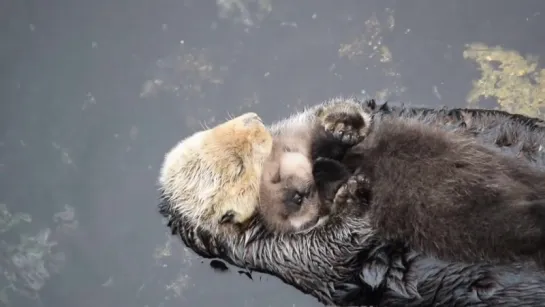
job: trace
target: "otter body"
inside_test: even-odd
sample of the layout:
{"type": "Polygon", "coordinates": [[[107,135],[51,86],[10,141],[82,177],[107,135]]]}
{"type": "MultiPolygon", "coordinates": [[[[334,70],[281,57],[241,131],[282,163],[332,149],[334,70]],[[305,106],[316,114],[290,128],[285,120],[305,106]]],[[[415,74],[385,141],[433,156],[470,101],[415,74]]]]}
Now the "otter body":
{"type": "MultiPolygon", "coordinates": [[[[488,261],[507,262],[530,258],[545,266],[544,260],[545,250],[545,171],[531,167],[526,161],[504,154],[497,149],[477,142],[473,139],[435,127],[427,126],[413,119],[383,118],[371,124],[370,131],[363,141],[351,148],[343,160],[346,171],[340,165],[337,172],[352,173],[357,177],[349,182],[352,186],[344,187],[335,202],[337,207],[350,202],[368,212],[371,224],[377,235],[387,240],[406,242],[412,247],[445,260],[474,262],[483,260],[488,261]]],[[[316,180],[327,181],[331,171],[316,180]]],[[[332,183],[336,184],[337,178],[333,178],[332,183]]]]}
{"type": "MultiPolygon", "coordinates": [[[[219,202],[212,205],[206,202],[177,202],[182,196],[188,200],[195,200],[195,191],[187,187],[199,183],[207,183],[207,193],[220,195],[225,188],[239,189],[239,193],[245,192],[244,185],[225,185],[231,170],[218,167],[187,172],[180,169],[178,164],[165,163],[164,168],[169,177],[162,179],[176,180],[177,185],[162,185],[160,211],[167,219],[170,230],[182,239],[186,246],[203,257],[220,258],[237,266],[274,275],[305,293],[312,295],[324,304],[342,306],[359,306],[367,304],[386,306],[545,306],[545,275],[530,264],[520,263],[502,266],[479,263],[474,264],[442,261],[403,246],[399,248],[376,234],[367,215],[351,206],[345,206],[334,212],[324,225],[303,233],[297,233],[287,236],[276,233],[262,231],[264,226],[260,219],[252,219],[242,232],[232,232],[207,215],[194,214],[203,208],[231,209],[236,195],[225,195],[224,206],[219,202]],[[170,196],[177,193],[183,194],[175,198],[170,196]],[[210,176],[223,180],[209,180],[210,176]]],[[[376,109],[375,116],[399,118],[413,118],[424,124],[469,135],[510,155],[519,156],[536,168],[545,166],[545,155],[542,149],[545,144],[545,124],[541,120],[499,111],[464,109],[438,109],[383,106],[376,109]]],[[[271,134],[282,134],[312,121],[316,110],[328,104],[324,103],[295,114],[269,127],[271,134]]],[[[191,147],[190,152],[209,152],[209,145],[220,145],[214,148],[220,153],[227,140],[218,136],[205,142],[182,142],[177,149],[178,154],[191,147]]],[[[202,163],[209,164],[218,159],[217,155],[201,155],[202,163]]],[[[242,209],[247,207],[248,203],[238,203],[242,209]]],[[[237,157],[234,151],[224,156],[231,155],[237,157]]],[[[254,183],[259,184],[259,178],[254,178],[254,183]]]]}

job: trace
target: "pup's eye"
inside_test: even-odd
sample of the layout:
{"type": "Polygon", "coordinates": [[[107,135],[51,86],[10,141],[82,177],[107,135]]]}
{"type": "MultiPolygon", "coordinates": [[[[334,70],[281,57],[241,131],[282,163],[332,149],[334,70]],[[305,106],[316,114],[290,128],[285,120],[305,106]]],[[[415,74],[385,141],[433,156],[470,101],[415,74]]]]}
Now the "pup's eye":
{"type": "Polygon", "coordinates": [[[296,192],[294,195],[292,200],[295,204],[300,206],[301,205],[304,198],[304,195],[300,194],[302,193],[296,192]]]}

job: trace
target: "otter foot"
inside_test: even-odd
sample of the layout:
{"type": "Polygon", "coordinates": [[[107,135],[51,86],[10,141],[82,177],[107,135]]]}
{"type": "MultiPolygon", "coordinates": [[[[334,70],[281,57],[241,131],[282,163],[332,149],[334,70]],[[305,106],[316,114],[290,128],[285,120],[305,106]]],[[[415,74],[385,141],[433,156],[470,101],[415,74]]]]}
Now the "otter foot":
{"type": "Polygon", "coordinates": [[[362,205],[366,206],[368,202],[368,197],[370,189],[370,182],[367,176],[363,174],[358,174],[350,177],[345,184],[340,187],[336,194],[333,202],[335,206],[344,205],[348,205],[350,206],[355,204],[362,205]]]}
{"type": "Polygon", "coordinates": [[[366,134],[369,123],[366,123],[364,116],[364,112],[362,107],[354,105],[346,105],[343,104],[339,105],[334,105],[323,109],[321,113],[321,124],[326,131],[342,142],[349,145],[353,145],[360,141],[366,134]]]}

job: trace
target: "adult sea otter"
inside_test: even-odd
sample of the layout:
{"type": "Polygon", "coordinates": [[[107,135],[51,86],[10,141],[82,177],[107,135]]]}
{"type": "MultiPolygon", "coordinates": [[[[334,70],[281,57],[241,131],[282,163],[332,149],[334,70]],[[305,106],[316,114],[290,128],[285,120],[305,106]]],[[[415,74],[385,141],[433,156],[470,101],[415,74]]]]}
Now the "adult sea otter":
{"type": "MultiPolygon", "coordinates": [[[[359,212],[348,206],[329,218],[327,223],[308,232],[282,235],[264,231],[263,223],[252,217],[242,231],[234,231],[225,224],[225,229],[214,220],[195,220],[195,216],[206,216],[186,214],[189,203],[177,203],[170,197],[179,186],[166,186],[162,183],[173,179],[164,177],[160,180],[163,197],[161,213],[168,218],[173,233],[179,235],[187,246],[204,257],[219,257],[235,265],[275,275],[304,292],[314,296],[324,303],[348,306],[371,304],[385,306],[420,306],[424,305],[451,306],[545,306],[545,275],[529,263],[519,263],[508,266],[495,266],[483,263],[471,264],[445,262],[416,252],[401,244],[387,244],[377,239],[372,227],[359,212]]],[[[413,117],[424,123],[471,134],[481,141],[496,145],[507,152],[524,157],[535,167],[544,167],[545,123],[540,120],[498,111],[462,109],[438,110],[423,108],[393,107],[381,105],[374,111],[384,116],[413,117]]],[[[268,127],[273,135],[296,125],[303,125],[314,119],[322,105],[318,105],[268,127]]],[[[202,181],[205,175],[198,172],[184,173],[182,165],[165,163],[162,168],[174,176],[186,176],[179,184],[202,181]]],[[[220,180],[217,185],[208,179],[213,185],[207,188],[207,195],[226,188],[220,180]]],[[[220,178],[226,170],[221,168],[207,168],[220,178]]],[[[194,150],[200,150],[198,144],[211,144],[194,140],[190,144],[194,150]]],[[[178,150],[189,145],[182,142],[176,146],[178,150]]],[[[210,159],[212,156],[195,156],[199,159],[210,159]]],[[[328,103],[347,102],[340,98],[328,103]]]]}

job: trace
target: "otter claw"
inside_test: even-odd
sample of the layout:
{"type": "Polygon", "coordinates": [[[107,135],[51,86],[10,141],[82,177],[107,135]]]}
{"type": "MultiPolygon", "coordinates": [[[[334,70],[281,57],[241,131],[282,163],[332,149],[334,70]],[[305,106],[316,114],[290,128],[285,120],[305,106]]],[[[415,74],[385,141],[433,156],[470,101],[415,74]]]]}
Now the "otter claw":
{"type": "Polygon", "coordinates": [[[368,177],[360,173],[349,178],[346,184],[348,189],[348,191],[352,196],[357,197],[361,197],[365,192],[369,190],[370,181],[369,181],[368,177]]]}
{"type": "Polygon", "coordinates": [[[345,185],[344,183],[338,190],[334,198],[334,202],[333,200],[334,205],[346,205],[350,199],[349,198],[350,195],[349,194],[346,183],[345,185]]]}
{"type": "Polygon", "coordinates": [[[363,174],[358,174],[349,178],[346,183],[341,186],[337,192],[334,199],[334,205],[352,205],[356,203],[362,204],[367,202],[366,195],[370,188],[370,182],[367,176],[363,174]]]}
{"type": "Polygon", "coordinates": [[[365,125],[363,118],[361,114],[355,113],[337,112],[326,115],[323,120],[323,124],[324,128],[327,132],[332,134],[335,138],[346,144],[352,145],[357,143],[363,136],[362,129],[365,125]]]}
{"type": "Polygon", "coordinates": [[[362,188],[367,189],[369,188],[370,181],[368,177],[361,173],[358,174],[353,176],[352,179],[354,179],[356,181],[359,188],[361,190],[362,188]]]}

